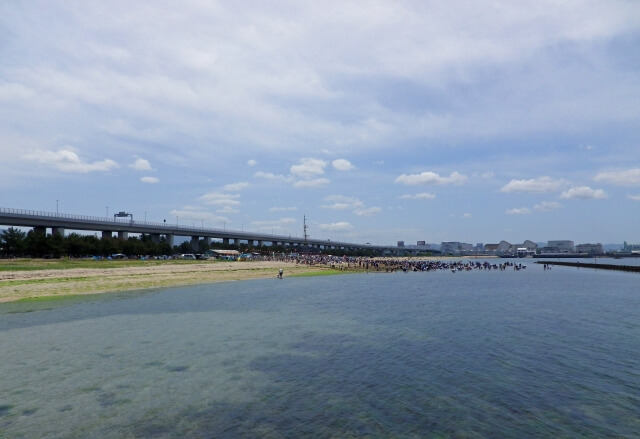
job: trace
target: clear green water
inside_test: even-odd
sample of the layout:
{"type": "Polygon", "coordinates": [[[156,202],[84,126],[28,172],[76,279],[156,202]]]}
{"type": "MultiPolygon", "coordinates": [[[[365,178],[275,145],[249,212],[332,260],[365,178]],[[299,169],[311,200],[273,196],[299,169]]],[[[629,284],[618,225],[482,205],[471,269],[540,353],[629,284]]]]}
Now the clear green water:
{"type": "Polygon", "coordinates": [[[53,302],[0,304],[0,438],[302,438],[407,438],[640,437],[640,277],[635,274],[557,268],[547,271],[530,263],[527,270],[377,274],[237,282],[125,294],[115,294],[53,302]]]}

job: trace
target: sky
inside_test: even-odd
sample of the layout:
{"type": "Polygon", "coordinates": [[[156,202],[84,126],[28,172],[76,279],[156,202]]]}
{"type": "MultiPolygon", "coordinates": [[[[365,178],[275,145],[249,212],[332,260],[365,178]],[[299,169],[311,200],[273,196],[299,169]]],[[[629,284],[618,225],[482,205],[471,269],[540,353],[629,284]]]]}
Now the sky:
{"type": "Polygon", "coordinates": [[[0,207],[104,217],[124,210],[140,220],[298,236],[302,236],[305,217],[310,238],[387,245],[457,241],[475,243],[572,240],[576,243],[640,242],[640,1],[634,0],[322,1],[111,1],[105,2],[3,0],[0,6],[0,207]]]}

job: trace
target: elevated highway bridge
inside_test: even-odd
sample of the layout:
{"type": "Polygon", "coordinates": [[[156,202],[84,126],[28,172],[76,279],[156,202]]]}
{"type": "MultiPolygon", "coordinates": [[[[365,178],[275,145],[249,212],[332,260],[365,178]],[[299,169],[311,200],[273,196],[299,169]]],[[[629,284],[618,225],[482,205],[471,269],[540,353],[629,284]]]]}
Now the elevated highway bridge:
{"type": "Polygon", "coordinates": [[[197,251],[201,239],[210,244],[212,239],[220,239],[223,243],[237,245],[244,241],[251,246],[261,246],[267,243],[273,246],[283,246],[291,249],[300,248],[304,246],[325,251],[338,250],[346,250],[350,251],[367,250],[381,254],[400,254],[405,252],[404,247],[383,246],[324,240],[235,230],[182,226],[165,222],[160,223],[134,220],[132,216],[121,212],[113,217],[98,217],[17,209],[0,207],[0,226],[31,227],[35,232],[46,234],[49,228],[52,234],[64,235],[66,230],[71,230],[101,232],[103,238],[112,237],[115,232],[120,239],[127,239],[129,234],[146,234],[151,236],[154,241],[159,242],[162,236],[173,247],[175,236],[191,237],[191,247],[197,251]]]}

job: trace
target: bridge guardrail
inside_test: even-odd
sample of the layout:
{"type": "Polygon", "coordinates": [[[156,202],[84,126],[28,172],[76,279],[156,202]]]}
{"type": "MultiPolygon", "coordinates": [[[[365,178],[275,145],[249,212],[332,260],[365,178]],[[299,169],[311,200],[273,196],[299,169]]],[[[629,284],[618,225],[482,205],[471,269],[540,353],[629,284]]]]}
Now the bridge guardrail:
{"type": "Polygon", "coordinates": [[[189,230],[219,231],[219,229],[191,226],[184,226],[163,222],[154,222],[141,220],[123,219],[116,217],[102,217],[50,212],[0,207],[0,214],[8,214],[23,215],[37,217],[41,217],[72,220],[83,221],[88,221],[96,223],[113,223],[123,225],[130,224],[134,224],[142,226],[161,227],[165,228],[189,230]]]}
{"type": "MultiPolygon", "coordinates": [[[[195,232],[202,232],[208,234],[235,235],[243,236],[259,235],[261,239],[268,241],[270,240],[285,241],[289,240],[300,241],[301,237],[288,235],[263,234],[252,232],[227,229],[220,229],[190,226],[184,226],[163,222],[153,222],[128,219],[121,219],[117,217],[101,217],[52,212],[0,207],[0,215],[12,215],[29,216],[37,219],[42,218],[46,218],[87,222],[100,225],[111,224],[121,226],[129,224],[137,226],[144,226],[160,228],[175,231],[183,231],[187,236],[195,232]]],[[[326,244],[338,246],[379,247],[370,245],[350,243],[337,241],[326,241],[318,239],[310,239],[309,242],[315,244],[326,244]]]]}

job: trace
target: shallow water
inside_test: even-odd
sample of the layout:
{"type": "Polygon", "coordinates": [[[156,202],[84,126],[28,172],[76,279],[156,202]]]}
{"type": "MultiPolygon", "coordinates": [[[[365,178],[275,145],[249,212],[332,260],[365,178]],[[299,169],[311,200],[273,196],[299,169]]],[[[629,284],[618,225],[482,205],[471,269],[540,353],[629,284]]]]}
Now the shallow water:
{"type": "Polygon", "coordinates": [[[518,438],[525,437],[640,437],[640,321],[637,317],[640,301],[638,274],[555,267],[547,271],[529,261],[527,270],[373,274],[258,280],[86,297],[53,302],[0,304],[0,438],[36,438],[219,437],[223,438],[356,437],[518,438]]]}

